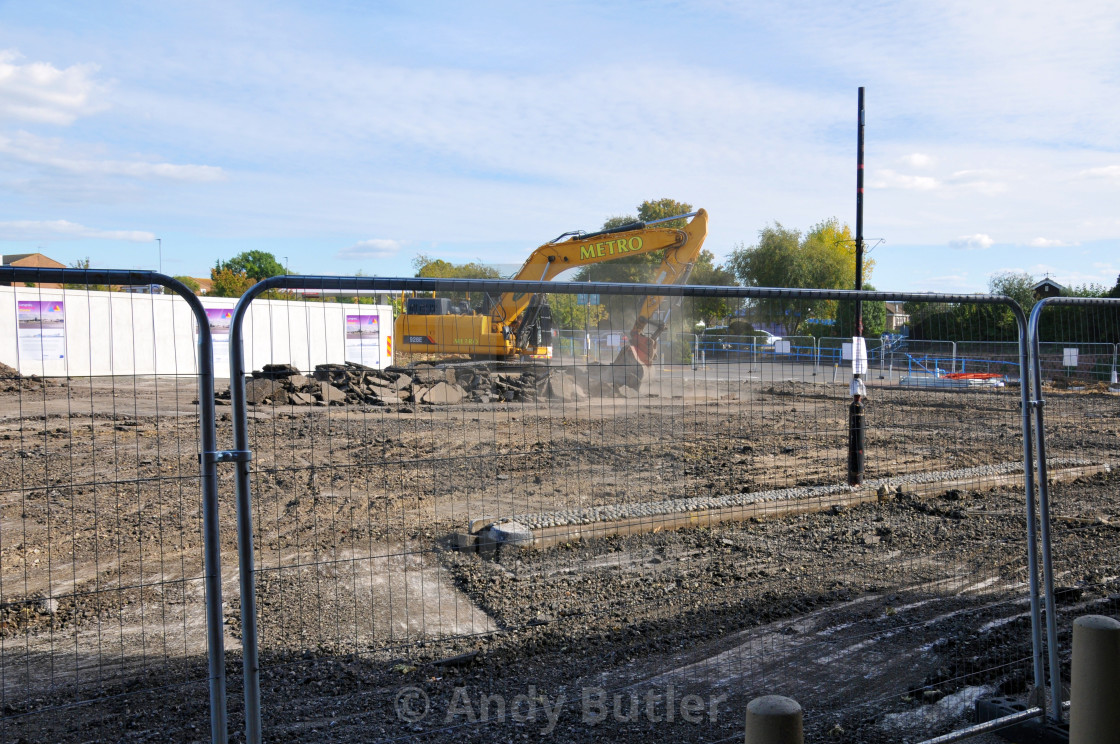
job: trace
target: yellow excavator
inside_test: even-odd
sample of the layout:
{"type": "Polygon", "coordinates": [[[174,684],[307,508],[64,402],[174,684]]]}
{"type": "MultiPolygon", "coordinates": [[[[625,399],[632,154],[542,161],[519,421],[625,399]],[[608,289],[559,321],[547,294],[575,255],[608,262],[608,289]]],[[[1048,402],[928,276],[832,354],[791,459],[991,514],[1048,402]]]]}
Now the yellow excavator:
{"type": "MultiPolygon", "coordinates": [[[[495,299],[487,296],[481,306],[473,309],[466,302],[456,303],[447,298],[409,298],[395,323],[398,351],[409,353],[467,354],[473,357],[551,359],[551,315],[545,294],[508,292],[495,299]]],[[[664,257],[654,276],[654,284],[682,284],[687,281],[707,234],[707,212],[702,210],[649,222],[637,222],[593,233],[569,232],[536,249],[513,278],[518,280],[549,281],[568,269],[664,250],[664,257]],[[684,218],[692,218],[683,228],[657,227],[663,223],[684,218]]],[[[667,325],[668,304],[663,297],[651,296],[645,299],[624,348],[615,363],[649,365],[657,353],[657,340],[667,325]]]]}

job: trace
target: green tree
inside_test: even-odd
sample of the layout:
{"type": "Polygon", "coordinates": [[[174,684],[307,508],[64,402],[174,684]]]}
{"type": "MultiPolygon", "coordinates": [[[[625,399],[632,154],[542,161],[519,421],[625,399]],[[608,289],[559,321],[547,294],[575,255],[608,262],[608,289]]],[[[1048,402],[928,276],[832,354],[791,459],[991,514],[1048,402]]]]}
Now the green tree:
{"type": "MultiPolygon", "coordinates": [[[[442,259],[435,259],[423,254],[419,254],[411,261],[417,277],[430,278],[498,279],[502,278],[500,272],[495,268],[484,264],[480,261],[469,262],[464,264],[454,264],[442,259]]],[[[445,295],[453,301],[471,300],[470,293],[452,292],[445,295]]]]}
{"type": "MultiPolygon", "coordinates": [[[[715,255],[703,248],[698,256],[688,282],[692,285],[711,286],[737,286],[736,277],[732,271],[715,263],[715,255]]],[[[706,325],[712,325],[731,314],[733,304],[726,298],[716,298],[697,298],[692,304],[694,320],[704,320],[706,325]]]]}
{"type": "MultiPolygon", "coordinates": [[[[662,251],[636,255],[584,267],[578,271],[572,281],[598,281],[609,282],[642,283],[651,281],[655,270],[662,260],[662,251]]],[[[694,207],[690,204],[667,198],[647,200],[638,206],[638,216],[625,215],[608,218],[604,223],[602,229],[612,229],[636,222],[647,222],[692,212],[694,207]]],[[[682,228],[688,223],[684,218],[656,225],[663,228],[682,228]]]]}
{"type": "Polygon", "coordinates": [[[1108,288],[1103,285],[1095,283],[1088,283],[1086,284],[1073,286],[1066,289],[1062,292],[1062,296],[1094,298],[1100,298],[1113,296],[1108,288]]]}
{"type": "MultiPolygon", "coordinates": [[[[849,227],[832,218],[818,223],[803,236],[800,231],[775,223],[760,230],[758,243],[749,247],[741,244],[729,257],[727,265],[744,285],[760,287],[836,289],[851,289],[855,283],[855,246],[849,227]]],[[[812,302],[801,299],[760,300],[756,305],[759,314],[774,322],[780,322],[790,333],[796,333],[810,314],[819,319],[834,319],[836,311],[836,302],[812,302]]],[[[874,267],[874,260],[864,261],[864,278],[869,279],[874,267]]]]}
{"type": "MultiPolygon", "coordinates": [[[[878,338],[883,334],[886,328],[886,303],[879,301],[864,301],[862,305],[863,319],[863,331],[862,336],[866,338],[878,338]]],[[[847,301],[837,302],[836,323],[833,330],[828,334],[843,338],[857,335],[855,311],[855,302],[847,301]]],[[[862,288],[867,291],[874,291],[875,287],[866,282],[862,288]]]]}
{"type": "MultiPolygon", "coordinates": [[[[1018,325],[1012,310],[1006,306],[961,304],[956,310],[958,334],[953,340],[964,340],[969,334],[980,334],[1006,340],[1018,338],[1018,325]]],[[[1033,288],[1037,280],[1027,272],[999,272],[989,277],[989,294],[1007,296],[1014,300],[1028,317],[1037,300],[1033,288]]]]}
{"type": "Polygon", "coordinates": [[[442,259],[435,259],[423,254],[418,254],[412,262],[416,277],[435,278],[497,279],[502,278],[498,270],[479,261],[462,264],[453,264],[442,259]]]}
{"type": "Polygon", "coordinates": [[[282,265],[272,253],[258,250],[244,252],[226,261],[219,261],[215,267],[218,271],[228,270],[236,274],[242,274],[256,281],[287,273],[282,265]]]}
{"type": "MultiPolygon", "coordinates": [[[[65,283],[62,288],[68,289],[102,291],[112,291],[112,287],[107,285],[99,284],[65,283]]],[[[77,259],[71,263],[69,268],[88,270],[92,267],[89,257],[81,259],[77,259]]],[[[28,283],[27,286],[34,286],[34,283],[28,283]]]]}
{"type": "Polygon", "coordinates": [[[1034,286],[1037,282],[1031,274],[1023,272],[998,272],[989,278],[989,293],[993,295],[1005,295],[1015,300],[1028,315],[1036,301],[1034,286]]]}
{"type": "Polygon", "coordinates": [[[243,271],[237,271],[231,268],[216,268],[211,270],[212,285],[208,295],[214,297],[240,297],[257,282],[243,271]]]}
{"type": "Polygon", "coordinates": [[[199,293],[201,287],[197,280],[189,276],[183,275],[177,275],[177,276],[172,277],[182,283],[195,294],[199,293]]]}
{"type": "Polygon", "coordinates": [[[603,304],[583,305],[577,304],[578,296],[571,294],[548,294],[554,327],[566,329],[595,329],[600,322],[608,317],[608,310],[603,304]]]}

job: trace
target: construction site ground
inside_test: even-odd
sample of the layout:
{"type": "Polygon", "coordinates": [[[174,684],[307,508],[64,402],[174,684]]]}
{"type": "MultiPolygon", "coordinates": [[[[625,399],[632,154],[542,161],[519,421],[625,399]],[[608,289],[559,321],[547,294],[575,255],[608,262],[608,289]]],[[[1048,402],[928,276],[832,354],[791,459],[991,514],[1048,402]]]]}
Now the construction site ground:
{"type": "MultiPolygon", "coordinates": [[[[807,741],[912,742],[967,724],[972,702],[982,695],[1025,696],[1031,683],[1025,495],[1015,482],[924,491],[892,488],[863,503],[789,515],[779,510],[721,522],[481,553],[452,550],[452,541],[477,519],[796,486],[833,485],[845,481],[848,385],[802,368],[792,376],[713,365],[656,372],[636,397],[536,399],[443,406],[255,406],[251,409],[264,725],[268,742],[521,741],[550,736],[565,742],[740,741],[746,701],[763,694],[789,694],[806,708],[807,741]]],[[[7,483],[0,508],[5,741],[207,741],[208,729],[201,582],[201,546],[197,508],[198,422],[190,378],[108,378],[45,382],[12,378],[0,394],[0,482],[7,483]]],[[[1053,537],[1063,655],[1068,663],[1069,625],[1078,614],[1116,614],[1120,555],[1120,397],[1106,392],[1050,390],[1050,454],[1098,466],[1093,475],[1054,483],[1053,537]]],[[[1018,388],[978,393],[906,389],[872,376],[868,407],[867,478],[886,478],[1022,461],[1018,388]]],[[[242,740],[240,627],[232,469],[220,470],[224,603],[232,741],[242,740]]],[[[230,407],[219,406],[219,447],[232,447],[230,407]]]]}

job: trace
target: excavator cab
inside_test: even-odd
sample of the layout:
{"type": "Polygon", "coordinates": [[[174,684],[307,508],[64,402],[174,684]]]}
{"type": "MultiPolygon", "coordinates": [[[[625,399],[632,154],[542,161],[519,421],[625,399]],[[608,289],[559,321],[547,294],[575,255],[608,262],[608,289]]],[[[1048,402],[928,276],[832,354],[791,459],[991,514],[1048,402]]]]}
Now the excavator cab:
{"type": "Polygon", "coordinates": [[[405,313],[412,315],[448,315],[453,314],[451,299],[446,298],[407,298],[405,305],[405,313]]]}

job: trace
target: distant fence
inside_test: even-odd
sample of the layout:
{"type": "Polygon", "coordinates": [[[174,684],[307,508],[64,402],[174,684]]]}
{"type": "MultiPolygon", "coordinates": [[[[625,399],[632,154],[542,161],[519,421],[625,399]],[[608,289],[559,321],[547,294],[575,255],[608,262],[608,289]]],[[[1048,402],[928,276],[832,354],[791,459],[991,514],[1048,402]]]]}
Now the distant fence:
{"type": "MultiPolygon", "coordinates": [[[[1018,343],[1002,341],[966,341],[911,340],[904,337],[895,340],[867,339],[866,344],[872,373],[925,374],[977,373],[996,374],[1014,378],[1018,377],[1018,343]]],[[[690,332],[683,332],[666,339],[662,345],[661,360],[722,363],[763,362],[811,364],[828,368],[851,365],[851,338],[799,336],[782,337],[779,344],[767,343],[764,336],[721,335],[717,339],[690,332]]],[[[1045,376],[1085,381],[1111,381],[1117,371],[1120,344],[1047,341],[1040,343],[1040,359],[1045,376]]],[[[617,356],[626,334],[620,331],[597,330],[557,330],[556,353],[559,358],[572,360],[587,359],[608,363],[617,356]]]]}
{"type": "MultiPolygon", "coordinates": [[[[1053,686],[1042,607],[1061,594],[1039,576],[1040,534],[1032,428],[1025,317],[1007,298],[803,290],[379,278],[275,277],[243,296],[231,317],[230,391],[210,389],[208,345],[199,339],[199,364],[172,380],[135,375],[55,384],[14,376],[0,395],[0,421],[12,437],[0,460],[12,483],[0,502],[2,741],[116,739],[119,726],[148,737],[225,740],[227,727],[249,740],[443,740],[454,737],[547,735],[563,741],[733,740],[742,736],[743,706],[758,694],[786,694],[804,705],[810,736],[845,742],[923,737],[959,727],[972,700],[1053,686]],[[550,364],[400,357],[388,370],[358,363],[264,369],[307,350],[273,348],[272,357],[237,354],[264,292],[280,289],[382,293],[598,293],[615,329],[598,336],[558,333],[550,364]],[[839,345],[796,339],[725,341],[712,360],[693,331],[697,302],[718,297],[753,303],[756,313],[780,315],[785,301],[900,299],[1007,307],[1021,328],[1016,361],[983,325],[948,347],[871,343],[865,372],[866,464],[861,487],[848,487],[852,366],[839,345]],[[632,388],[612,346],[648,293],[675,298],[657,361],[632,388]],[[982,385],[937,376],[945,358],[958,365],[1013,365],[982,385]],[[224,652],[241,672],[237,694],[224,701],[224,652]],[[902,370],[909,355],[935,372],[902,370]]],[[[1046,476],[1075,503],[1089,504],[1083,479],[1113,493],[1110,399],[1073,391],[1059,427],[1083,417],[1087,434],[1060,433],[1065,450],[1047,460],[1046,476]]],[[[265,338],[284,320],[274,313],[253,326],[265,338]]],[[[1104,579],[1081,588],[1088,603],[1112,586],[1104,579]]],[[[65,281],[126,283],[102,271],[65,281]]],[[[1096,366],[1106,353],[1094,347],[1078,354],[1096,366]]],[[[1047,378],[1069,391],[1069,369],[1047,378]]],[[[1115,543],[1093,543],[1114,561],[1115,543]]],[[[8,269],[0,279],[33,276],[8,269]]]]}

